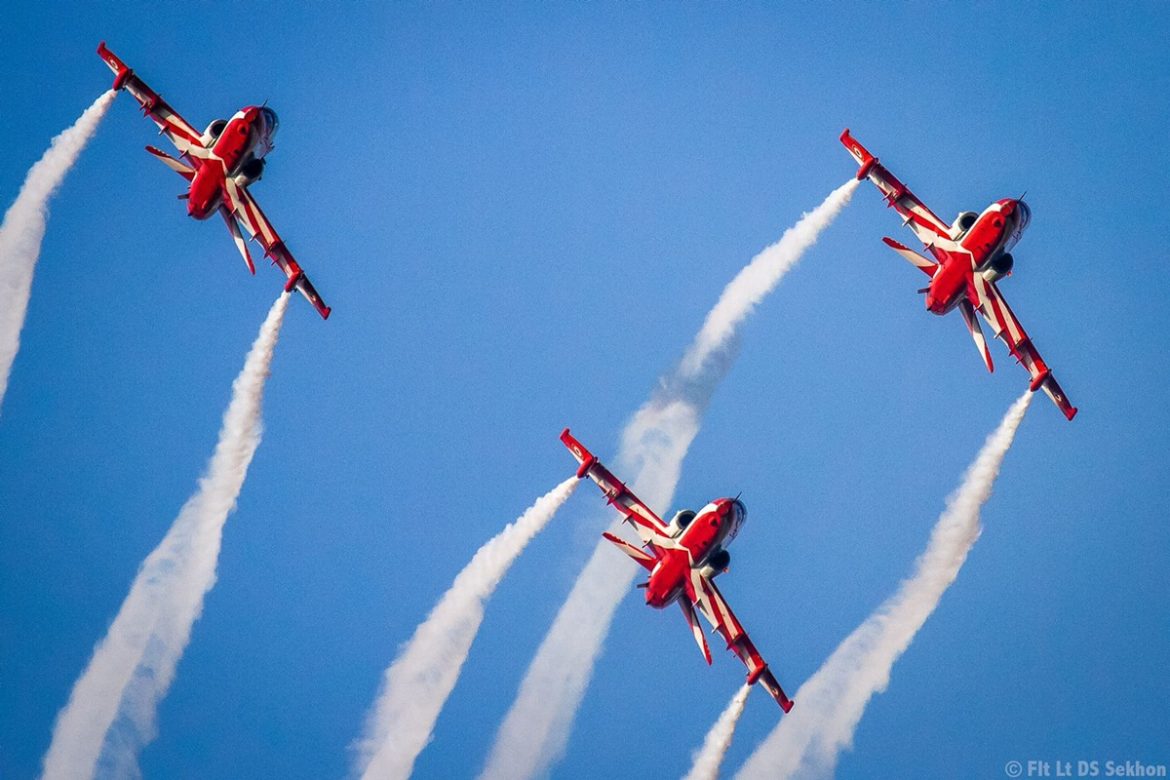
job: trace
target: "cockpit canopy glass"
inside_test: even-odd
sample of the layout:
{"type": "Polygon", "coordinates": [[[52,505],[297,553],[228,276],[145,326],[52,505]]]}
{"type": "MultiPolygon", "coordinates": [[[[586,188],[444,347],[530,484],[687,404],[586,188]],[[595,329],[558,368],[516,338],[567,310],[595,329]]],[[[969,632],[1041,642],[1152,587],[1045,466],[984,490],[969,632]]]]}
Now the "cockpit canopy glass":
{"type": "Polygon", "coordinates": [[[1024,230],[1030,222],[1031,216],[1031,211],[1027,204],[1022,200],[1018,200],[1017,204],[1020,214],[1020,231],[1024,230]]]}
{"type": "Polygon", "coordinates": [[[264,117],[269,130],[270,135],[274,135],[278,129],[279,121],[275,111],[270,108],[265,106],[260,109],[264,117]]]}

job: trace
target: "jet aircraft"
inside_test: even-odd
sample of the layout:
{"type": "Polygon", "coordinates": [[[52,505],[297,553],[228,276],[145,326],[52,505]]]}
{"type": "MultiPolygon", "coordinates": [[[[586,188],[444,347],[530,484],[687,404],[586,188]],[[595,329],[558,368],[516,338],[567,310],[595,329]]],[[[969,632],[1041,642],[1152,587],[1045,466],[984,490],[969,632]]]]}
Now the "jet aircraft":
{"type": "Polygon", "coordinates": [[[643,548],[637,547],[608,532],[602,535],[649,572],[648,582],[639,585],[649,606],[661,609],[677,601],[707,664],[712,660],[703,629],[696,616],[696,609],[726,641],[728,646],[748,668],[748,685],[760,682],[786,713],[795,704],[785,693],[716,586],[713,579],[728,569],[731,558],[725,547],[736,537],[746,519],[746,506],[737,498],[719,498],[697,511],[685,510],[677,512],[669,523],[665,523],[638,498],[565,429],[560,438],[579,463],[577,478],[589,477],[601,488],[609,503],[617,508],[637,532],[643,543],[643,548]]]}
{"type": "Polygon", "coordinates": [[[883,238],[884,243],[932,279],[923,290],[927,310],[938,315],[959,309],[989,371],[994,371],[993,361],[975,312],[983,316],[1014,357],[1029,370],[1031,392],[1042,388],[1070,421],[1077,413],[998,289],[997,282],[1012,273],[1014,259],[1010,252],[1030,223],[1031,211],[1022,198],[997,200],[980,213],[963,211],[949,227],[927,207],[846,130],[841,134],[841,141],[859,164],[857,180],[870,179],[934,258],[921,255],[891,238],[883,238]]]}
{"type": "Polygon", "coordinates": [[[146,150],[189,182],[188,190],[178,197],[186,201],[189,216],[202,221],[217,213],[222,216],[249,270],[255,275],[255,267],[240,229],[241,223],[252,239],[260,242],[266,256],[286,274],[285,292],[296,289],[315,307],[322,318],[328,318],[330,311],[248,190],[249,185],[261,178],[266,164],[265,156],[273,149],[273,138],[278,128],[277,114],[266,105],[245,107],[228,119],[215,119],[201,133],[183,118],[114,54],[103,41],[96,51],[115,74],[113,90],[125,90],[135,98],[144,112],[179,151],[181,159],[177,159],[152,146],[147,146],[146,150]]]}

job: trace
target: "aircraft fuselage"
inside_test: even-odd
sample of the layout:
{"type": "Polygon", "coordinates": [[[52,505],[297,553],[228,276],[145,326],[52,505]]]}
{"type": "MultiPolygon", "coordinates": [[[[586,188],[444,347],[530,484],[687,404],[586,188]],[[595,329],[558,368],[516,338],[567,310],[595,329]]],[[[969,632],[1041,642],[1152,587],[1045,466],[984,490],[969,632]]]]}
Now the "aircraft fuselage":
{"type": "Polygon", "coordinates": [[[730,498],[719,498],[702,508],[675,539],[680,547],[666,549],[662,558],[651,572],[645,595],[647,604],[656,608],[664,608],[680,596],[690,580],[692,568],[700,567],[715,553],[723,549],[735,538],[746,519],[747,511],[742,501],[730,498]]]}
{"type": "MultiPolygon", "coordinates": [[[[215,213],[224,199],[223,191],[228,177],[240,176],[250,164],[258,164],[273,147],[273,139],[277,126],[276,114],[268,107],[249,106],[237,112],[209,142],[207,153],[190,184],[187,200],[188,215],[201,221],[215,213]]],[[[258,174],[244,179],[258,179],[258,174]]]]}
{"type": "Polygon", "coordinates": [[[926,293],[926,308],[934,314],[943,315],[974,294],[970,288],[973,275],[992,261],[1010,251],[1019,240],[1030,219],[1030,209],[1024,201],[1017,199],[1002,199],[990,205],[957,240],[964,253],[954,252],[937,257],[941,266],[933,277],[926,293]]]}

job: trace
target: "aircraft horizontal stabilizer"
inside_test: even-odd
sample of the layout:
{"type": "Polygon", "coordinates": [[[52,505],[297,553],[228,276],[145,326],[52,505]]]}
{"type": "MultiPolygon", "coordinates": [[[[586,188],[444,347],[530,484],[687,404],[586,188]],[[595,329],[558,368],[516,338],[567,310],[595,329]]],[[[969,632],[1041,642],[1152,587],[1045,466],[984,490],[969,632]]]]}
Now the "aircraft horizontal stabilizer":
{"type": "Polygon", "coordinates": [[[652,570],[657,562],[656,558],[643,550],[636,547],[616,536],[608,532],[604,532],[603,537],[615,545],[631,558],[648,570],[652,570]]]}
{"type": "Polygon", "coordinates": [[[194,169],[153,146],[146,146],[145,150],[157,158],[165,165],[189,181],[193,179],[195,173],[194,169]]]}
{"type": "Polygon", "coordinates": [[[939,268],[938,264],[914,251],[889,237],[883,237],[883,242],[894,251],[913,265],[921,270],[929,276],[933,277],[939,268]]]}

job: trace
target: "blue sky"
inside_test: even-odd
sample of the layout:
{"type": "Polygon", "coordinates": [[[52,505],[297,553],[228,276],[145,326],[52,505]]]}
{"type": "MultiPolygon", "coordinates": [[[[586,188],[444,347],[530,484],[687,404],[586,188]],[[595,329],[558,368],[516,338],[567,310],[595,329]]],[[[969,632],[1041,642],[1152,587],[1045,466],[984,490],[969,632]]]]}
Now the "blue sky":
{"type": "MultiPolygon", "coordinates": [[[[267,392],[266,433],[225,536],[218,577],[141,762],[146,777],[341,777],[383,669],[477,547],[573,469],[556,435],[567,425],[603,458],[616,450],[618,430],[688,343],[724,284],[758,251],[856,170],[836,136],[846,126],[944,218],[1026,190],[1034,216],[1002,290],[1081,413],[1069,424],[1045,398],[1032,405],[984,516],[985,530],[960,576],[869,708],[839,776],[997,776],[1010,758],[1167,761],[1170,635],[1170,465],[1165,322],[1170,13],[1164,5],[544,5],[159,6],[146,3],[6,8],[0,114],[0,195],[10,203],[31,163],[111,81],[93,50],[102,39],[197,127],[266,98],[282,118],[276,149],[254,193],[335,313],[325,324],[300,300],[292,302],[267,392]]],[[[233,378],[281,281],[269,267],[250,279],[220,223],[194,224],[174,197],[183,182],[140,150],[156,136],[122,95],[55,199],[0,430],[0,776],[35,775],[56,714],[122,600],[139,563],[165,533],[209,457],[233,378]]],[[[988,377],[958,317],[934,318],[922,309],[919,275],[880,244],[881,235],[910,238],[867,186],[745,327],[742,356],[715,398],[685,466],[676,501],[683,507],[741,491],[751,513],[721,587],[788,689],[793,691],[909,571],[950,490],[1027,379],[995,343],[996,374],[988,377]]],[[[730,653],[705,668],[677,614],[650,612],[634,594],[620,608],[558,777],[679,774],[744,673],[730,653]]],[[[529,660],[593,544],[599,497],[581,490],[503,582],[416,776],[433,779],[477,773],[529,660]]],[[[753,694],[727,762],[736,767],[777,720],[775,705],[753,694]]]]}

